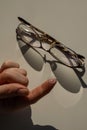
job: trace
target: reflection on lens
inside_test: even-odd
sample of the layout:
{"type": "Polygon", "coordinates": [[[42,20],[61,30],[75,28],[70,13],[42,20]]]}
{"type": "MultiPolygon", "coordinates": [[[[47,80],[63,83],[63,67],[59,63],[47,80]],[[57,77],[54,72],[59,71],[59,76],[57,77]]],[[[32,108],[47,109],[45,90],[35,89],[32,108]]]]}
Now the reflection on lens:
{"type": "Polygon", "coordinates": [[[24,24],[20,24],[18,27],[18,29],[22,32],[29,32],[29,27],[24,24]]]}
{"type": "Polygon", "coordinates": [[[43,41],[42,46],[46,51],[50,49],[51,45],[45,42],[44,43],[43,41]]]}
{"type": "Polygon", "coordinates": [[[52,54],[55,59],[56,57],[56,60],[58,60],[65,64],[69,66],[77,66],[77,64],[75,60],[68,55],[64,53],[63,52],[56,48],[52,48],[51,51],[52,54]]]}
{"type": "Polygon", "coordinates": [[[21,37],[24,42],[29,45],[33,47],[40,47],[40,43],[37,39],[36,41],[36,38],[34,38],[34,35],[29,35],[30,33],[28,35],[24,35],[21,37]]]}
{"type": "Polygon", "coordinates": [[[33,50],[34,49],[28,46],[24,43],[21,41],[19,41],[19,46],[23,55],[25,59],[31,67],[38,71],[41,71],[44,63],[43,59],[39,53],[37,51],[33,50]]]}

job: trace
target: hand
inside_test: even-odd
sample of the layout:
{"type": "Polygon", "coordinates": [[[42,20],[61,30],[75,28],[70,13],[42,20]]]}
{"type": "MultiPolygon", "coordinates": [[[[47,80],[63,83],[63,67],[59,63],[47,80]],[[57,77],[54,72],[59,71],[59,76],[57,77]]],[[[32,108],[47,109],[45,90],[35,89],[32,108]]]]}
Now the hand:
{"type": "Polygon", "coordinates": [[[27,76],[27,72],[23,69],[20,68],[19,64],[12,62],[8,61],[10,62],[7,62],[3,63],[0,69],[0,99],[11,97],[20,95],[21,96],[25,95],[29,93],[29,91],[27,87],[29,81],[28,80],[27,76]]]}
{"type": "Polygon", "coordinates": [[[41,85],[30,91],[29,91],[27,87],[28,85],[28,81],[29,83],[27,76],[27,72],[23,69],[20,68],[19,64],[9,61],[4,63],[3,63],[0,69],[0,104],[3,109],[7,109],[12,111],[18,109],[18,108],[22,108],[26,106],[30,105],[36,102],[41,98],[46,95],[46,94],[50,92],[50,91],[54,86],[56,84],[56,80],[54,79],[47,80],[47,81],[41,84],[41,85]]]}

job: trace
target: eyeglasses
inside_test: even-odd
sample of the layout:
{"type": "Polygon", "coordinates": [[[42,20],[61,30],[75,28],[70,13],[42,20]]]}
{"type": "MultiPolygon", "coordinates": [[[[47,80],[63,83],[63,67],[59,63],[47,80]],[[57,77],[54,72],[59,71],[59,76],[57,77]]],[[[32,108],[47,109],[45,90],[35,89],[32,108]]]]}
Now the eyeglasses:
{"type": "MultiPolygon", "coordinates": [[[[28,45],[30,47],[34,49],[35,51],[35,48],[39,48],[50,54],[55,60],[57,62],[72,68],[82,68],[84,65],[84,61],[85,57],[81,55],[76,53],[76,52],[69,48],[65,46],[65,45],[58,41],[54,38],[49,35],[41,30],[37,28],[28,22],[23,19],[24,18],[18,17],[19,21],[21,22],[18,26],[16,30],[17,37],[17,41],[21,41],[28,45]]],[[[39,54],[41,55],[40,52],[39,54]]],[[[45,57],[44,58],[45,60],[45,57]]]]}

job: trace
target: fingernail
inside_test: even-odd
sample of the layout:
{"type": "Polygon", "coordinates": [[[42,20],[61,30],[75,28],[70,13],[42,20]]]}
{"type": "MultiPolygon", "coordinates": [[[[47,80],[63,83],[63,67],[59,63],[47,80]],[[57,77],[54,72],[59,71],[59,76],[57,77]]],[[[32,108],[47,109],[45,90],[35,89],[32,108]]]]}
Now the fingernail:
{"type": "Polygon", "coordinates": [[[51,84],[55,84],[57,81],[57,79],[55,78],[51,78],[53,79],[49,79],[48,82],[51,84]]]}
{"type": "Polygon", "coordinates": [[[27,95],[29,92],[29,90],[25,88],[23,89],[19,89],[17,92],[18,95],[27,95]]]}

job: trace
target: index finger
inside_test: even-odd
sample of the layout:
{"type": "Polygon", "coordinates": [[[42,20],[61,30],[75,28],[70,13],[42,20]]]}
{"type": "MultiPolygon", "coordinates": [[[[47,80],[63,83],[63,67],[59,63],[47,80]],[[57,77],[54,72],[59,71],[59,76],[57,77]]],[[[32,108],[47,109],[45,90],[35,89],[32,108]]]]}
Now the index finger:
{"type": "Polygon", "coordinates": [[[27,97],[29,101],[29,104],[32,104],[36,102],[44,96],[50,92],[56,83],[57,82],[56,79],[50,79],[46,81],[42,84],[34,89],[30,91],[29,95],[27,97]]]}
{"type": "Polygon", "coordinates": [[[3,110],[8,111],[15,111],[25,107],[34,103],[35,103],[41,98],[50,92],[56,83],[57,82],[56,79],[52,79],[45,81],[45,82],[36,88],[30,91],[29,90],[29,94],[25,96],[17,96],[14,98],[6,98],[2,100],[1,101],[0,105],[2,106],[0,106],[2,111],[5,111],[3,110]]]}

